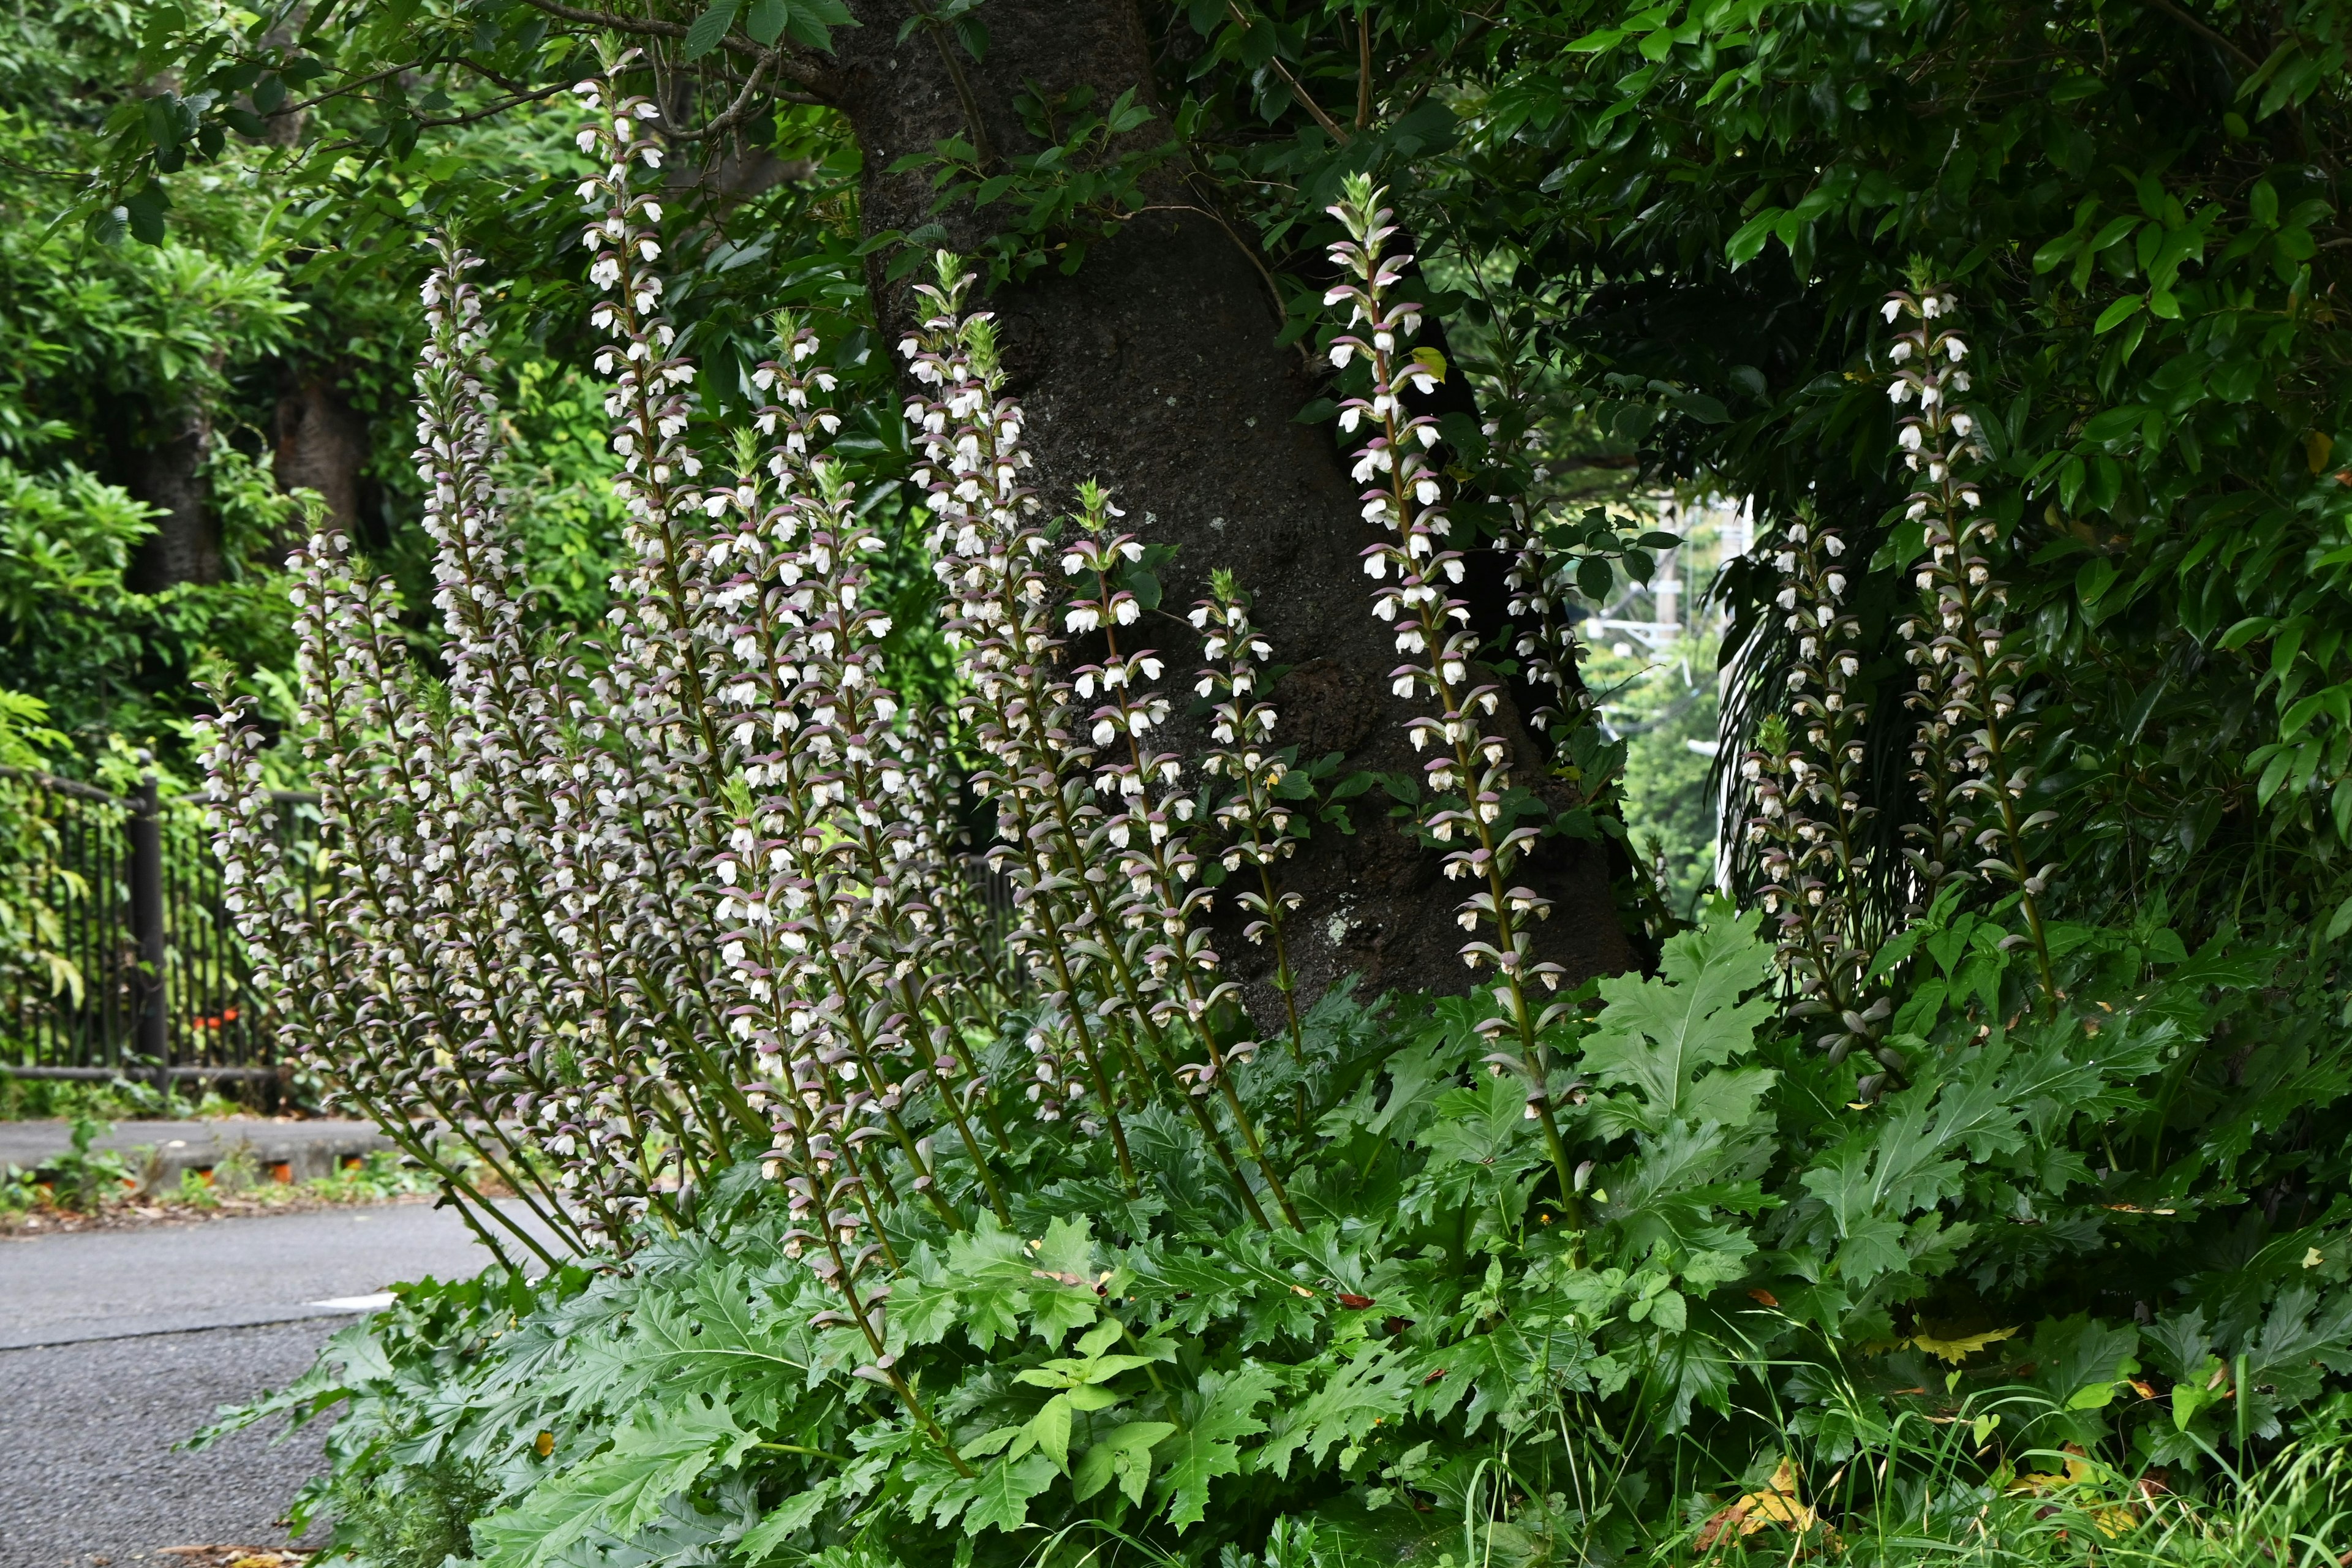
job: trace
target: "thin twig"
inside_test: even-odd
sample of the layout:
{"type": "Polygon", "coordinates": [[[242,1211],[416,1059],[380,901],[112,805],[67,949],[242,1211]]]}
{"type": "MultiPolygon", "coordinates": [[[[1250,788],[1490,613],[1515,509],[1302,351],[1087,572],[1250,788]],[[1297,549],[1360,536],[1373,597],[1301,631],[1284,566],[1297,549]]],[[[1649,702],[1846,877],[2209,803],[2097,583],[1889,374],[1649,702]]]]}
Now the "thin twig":
{"type": "MultiPolygon", "coordinates": [[[[1447,58],[1467,46],[1496,25],[1494,17],[1481,16],[1462,35],[1446,52],[1447,58]]],[[[1431,45],[1399,74],[1398,80],[1407,79],[1434,60],[1439,53],[1438,46],[1431,45]]],[[[1399,118],[1415,109],[1433,86],[1433,78],[1414,89],[1396,113],[1399,118]]]]}
{"type": "Polygon", "coordinates": [[[976,163],[984,168],[995,163],[995,154],[982,121],[976,96],[948,40],[949,28],[929,9],[923,0],[909,0],[939,51],[971,137],[976,163]]]}
{"type": "Polygon", "coordinates": [[[2219,45],[2235,57],[2250,69],[2260,69],[2260,63],[2231,39],[2181,8],[2171,0],[2151,0],[2152,4],[2185,26],[2219,45]]]}
{"type": "MultiPolygon", "coordinates": [[[[683,39],[689,30],[688,25],[650,18],[632,18],[600,10],[570,5],[562,0],[525,0],[534,8],[560,19],[586,24],[633,36],[683,39]]],[[[770,50],[746,37],[730,35],[721,37],[719,47],[735,54],[758,58],[764,55],[775,55],[774,66],[779,75],[796,82],[829,106],[834,100],[827,91],[831,79],[819,68],[782,52],[770,50]]]]}
{"type": "MultiPolygon", "coordinates": [[[[1268,62],[1286,83],[1295,99],[1338,143],[1344,146],[1349,143],[1350,136],[1315,100],[1286,68],[1277,55],[1269,55],[1268,62]]],[[[1256,25],[1240,7],[1236,0],[1228,0],[1229,13],[1245,31],[1256,25]]]]}

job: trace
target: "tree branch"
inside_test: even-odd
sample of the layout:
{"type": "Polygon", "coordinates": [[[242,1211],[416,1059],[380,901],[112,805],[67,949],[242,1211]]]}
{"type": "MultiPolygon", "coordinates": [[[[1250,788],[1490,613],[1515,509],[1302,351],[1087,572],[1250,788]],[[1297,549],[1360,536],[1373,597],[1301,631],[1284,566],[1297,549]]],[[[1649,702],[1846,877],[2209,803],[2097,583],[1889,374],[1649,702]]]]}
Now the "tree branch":
{"type": "Polygon", "coordinates": [[[2151,4],[2169,16],[2179,23],[2222,47],[2251,69],[2260,69],[2260,63],[2230,38],[2201,21],[2170,0],[2150,0],[2151,4]]]}
{"type": "Polygon", "coordinates": [[[972,138],[976,163],[984,168],[995,163],[994,154],[981,115],[977,99],[948,41],[948,29],[921,0],[909,0],[933,38],[955,91],[972,138]]]}
{"type": "MultiPolygon", "coordinates": [[[[534,9],[561,19],[598,26],[629,36],[683,39],[689,30],[687,25],[649,18],[635,18],[555,0],[526,0],[534,9]]],[[[757,60],[769,56],[778,74],[799,84],[829,107],[834,101],[827,75],[813,65],[730,34],[721,38],[719,45],[730,52],[757,60]]]]}
{"type": "Polygon", "coordinates": [[[689,141],[713,137],[731,129],[749,114],[752,97],[773,58],[772,51],[754,64],[740,90],[728,109],[698,129],[688,132],[670,125],[666,110],[661,122],[667,134],[678,141],[689,141]]]}
{"type": "Polygon", "coordinates": [[[433,128],[441,128],[472,123],[488,119],[526,103],[541,101],[562,93],[566,89],[559,85],[514,95],[504,100],[467,113],[446,117],[416,116],[417,123],[433,128]]]}
{"type": "MultiPolygon", "coordinates": [[[[1268,62],[1286,83],[1294,98],[1339,144],[1344,146],[1351,141],[1349,133],[1321,108],[1276,55],[1269,55],[1268,62]]],[[[1258,24],[1243,12],[1236,0],[1228,0],[1228,11],[1245,31],[1258,24]]]]}
{"type": "MultiPolygon", "coordinates": [[[[1465,47],[1496,25],[1494,17],[1481,15],[1445,51],[1446,58],[1465,47]]],[[[1439,54],[1439,46],[1432,45],[1426,48],[1397,76],[1400,82],[1407,79],[1434,61],[1439,54]]],[[[1426,96],[1434,83],[1433,79],[1415,89],[1397,112],[1401,116],[1411,112],[1426,96]]]]}
{"type": "Polygon", "coordinates": [[[415,62],[407,62],[384,68],[338,85],[330,90],[293,104],[283,104],[268,112],[269,117],[300,113],[377,82],[399,76],[415,68],[415,62]]]}

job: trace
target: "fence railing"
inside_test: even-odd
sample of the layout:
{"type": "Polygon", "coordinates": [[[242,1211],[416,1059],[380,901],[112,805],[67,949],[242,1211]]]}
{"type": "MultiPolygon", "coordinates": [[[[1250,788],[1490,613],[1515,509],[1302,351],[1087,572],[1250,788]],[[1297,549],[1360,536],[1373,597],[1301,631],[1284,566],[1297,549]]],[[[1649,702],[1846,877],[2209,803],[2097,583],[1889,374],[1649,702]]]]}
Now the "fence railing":
{"type": "MultiPolygon", "coordinates": [[[[10,770],[10,776],[32,794],[47,822],[47,856],[37,882],[47,909],[50,963],[0,971],[0,1068],[18,1077],[107,1079],[272,1079],[279,1076],[272,1038],[251,1004],[245,956],[222,903],[222,878],[204,820],[204,797],[163,798],[152,779],[126,796],[68,780],[10,770]]],[[[314,854],[318,839],[317,796],[304,792],[271,792],[281,844],[304,859],[314,854]]]]}

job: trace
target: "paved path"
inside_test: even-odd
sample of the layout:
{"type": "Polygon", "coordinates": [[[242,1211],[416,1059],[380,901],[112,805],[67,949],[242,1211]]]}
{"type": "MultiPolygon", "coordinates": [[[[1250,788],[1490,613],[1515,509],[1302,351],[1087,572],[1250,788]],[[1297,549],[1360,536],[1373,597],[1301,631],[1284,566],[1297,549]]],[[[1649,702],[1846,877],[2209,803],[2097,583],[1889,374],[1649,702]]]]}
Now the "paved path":
{"type": "Polygon", "coordinates": [[[350,1310],[318,1303],[368,1297],[398,1279],[471,1274],[489,1260],[457,1215],[416,1204],[0,1241],[0,1568],[90,1568],[93,1555],[123,1568],[164,1568],[177,1560],[152,1555],[162,1546],[212,1542],[284,1543],[283,1511],[294,1490],[319,1468],[320,1428],[272,1448],[274,1434],[250,1430],[200,1454],[174,1453],[172,1447],[211,1419],[218,1405],[243,1403],[299,1375],[350,1310]]]}

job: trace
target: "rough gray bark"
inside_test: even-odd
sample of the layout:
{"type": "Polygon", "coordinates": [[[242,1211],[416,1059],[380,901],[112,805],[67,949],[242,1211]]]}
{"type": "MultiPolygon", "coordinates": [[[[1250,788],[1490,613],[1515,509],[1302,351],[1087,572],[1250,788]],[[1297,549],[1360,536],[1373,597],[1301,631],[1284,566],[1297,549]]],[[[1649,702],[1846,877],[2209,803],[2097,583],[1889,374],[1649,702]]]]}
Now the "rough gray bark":
{"type": "Polygon", "coordinates": [[[348,532],[355,531],[359,521],[361,476],[370,450],[367,423],[331,383],[314,374],[295,378],[275,405],[274,472],[280,489],[311,489],[321,496],[333,524],[348,532]]]}
{"type": "MultiPolygon", "coordinates": [[[[1111,485],[1131,531],[1179,547],[1162,608],[1177,615],[1203,595],[1211,570],[1229,566],[1253,595],[1279,661],[1293,667],[1274,692],[1282,720],[1276,738],[1308,760],[1336,750],[1356,769],[1418,775],[1420,761],[1404,738],[1413,704],[1391,695],[1387,676],[1400,659],[1371,606],[1358,552],[1374,539],[1329,428],[1293,421],[1317,395],[1297,352],[1276,344],[1280,313],[1254,255],[1170,172],[1120,237],[1091,250],[1076,276],[1042,275],[995,294],[1007,371],[1030,414],[1038,493],[1058,510],[1089,476],[1111,485]]],[[[841,33],[826,90],[850,117],[865,155],[864,217],[869,232],[913,229],[929,219],[933,190],[923,173],[889,174],[896,160],[971,131],[964,103],[977,110],[988,145],[1001,152],[1032,148],[1012,100],[1030,82],[1053,94],[1087,83],[1103,106],[1131,87],[1153,100],[1147,40],[1132,0],[993,0],[984,13],[992,43],[980,64],[927,27],[898,42],[906,0],[854,0],[861,27],[841,33]]],[[[1473,978],[1459,960],[1458,886],[1443,880],[1436,859],[1389,821],[1378,790],[1356,802],[1353,837],[1320,826],[1283,878],[1307,901],[1291,927],[1293,964],[1309,998],[1349,973],[1362,975],[1368,994],[1396,986],[1460,992],[1473,978]]],[[[1538,931],[1538,951],[1579,977],[1631,968],[1635,957],[1617,921],[1602,847],[1553,838],[1522,879],[1557,901],[1553,918],[1538,931]]],[[[1567,806],[1573,796],[1544,777],[1539,746],[1507,709],[1499,720],[1516,752],[1517,775],[1567,806]]],[[[909,319],[907,289],[884,285],[877,256],[873,282],[892,343],[909,319]]],[[[1188,626],[1163,616],[1153,638],[1185,672],[1195,647],[1188,626]]],[[[1230,935],[1218,944],[1261,1005],[1271,999],[1249,967],[1265,959],[1230,935]]],[[[969,211],[940,216],[959,247],[984,237],[969,211]]],[[[1148,146],[1168,134],[1158,121],[1136,134],[1148,146]]]]}
{"type": "Polygon", "coordinates": [[[127,574],[129,585],[138,592],[153,593],[181,583],[211,584],[222,580],[223,567],[218,525],[209,510],[209,488],[201,470],[212,439],[209,416],[200,409],[175,410],[164,416],[161,428],[130,449],[124,462],[126,487],[133,497],[156,509],[155,533],[142,544],[127,574]]]}

